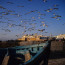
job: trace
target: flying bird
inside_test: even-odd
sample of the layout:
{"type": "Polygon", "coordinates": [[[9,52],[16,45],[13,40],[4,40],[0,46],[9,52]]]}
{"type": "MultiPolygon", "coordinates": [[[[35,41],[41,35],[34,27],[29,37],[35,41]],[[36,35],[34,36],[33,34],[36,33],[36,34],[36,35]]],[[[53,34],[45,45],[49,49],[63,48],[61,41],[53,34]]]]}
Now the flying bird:
{"type": "Polygon", "coordinates": [[[33,0],[29,0],[27,1],[31,1],[33,0]]]}
{"type": "Polygon", "coordinates": [[[4,7],[0,5],[0,9],[7,9],[5,8],[4,7]]]}
{"type": "Polygon", "coordinates": [[[56,4],[55,3],[54,7],[60,6],[56,4]]]}
{"type": "Polygon", "coordinates": [[[59,15],[54,15],[57,17],[62,17],[59,15]]]}
{"type": "Polygon", "coordinates": [[[43,0],[43,2],[47,2],[47,0],[43,0]]]}
{"type": "Polygon", "coordinates": [[[12,2],[6,2],[9,4],[15,4],[12,2]]]}
{"type": "Polygon", "coordinates": [[[53,8],[54,10],[58,10],[60,8],[53,8]]]}
{"type": "Polygon", "coordinates": [[[4,30],[6,32],[11,32],[11,30],[7,29],[1,29],[4,30]]]}
{"type": "Polygon", "coordinates": [[[19,7],[25,7],[23,6],[16,6],[19,7]]]}
{"type": "Polygon", "coordinates": [[[42,32],[46,30],[44,29],[40,29],[42,30],[38,29],[38,31],[42,32]]]}

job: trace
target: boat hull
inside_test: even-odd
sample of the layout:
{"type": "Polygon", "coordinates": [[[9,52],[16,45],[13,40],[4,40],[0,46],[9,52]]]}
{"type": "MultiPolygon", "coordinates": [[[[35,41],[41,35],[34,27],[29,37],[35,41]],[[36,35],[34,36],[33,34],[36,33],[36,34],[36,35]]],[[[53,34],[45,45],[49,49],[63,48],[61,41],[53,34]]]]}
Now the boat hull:
{"type": "Polygon", "coordinates": [[[48,41],[49,42],[43,43],[43,44],[29,45],[29,46],[17,46],[17,47],[12,47],[12,48],[5,48],[3,49],[2,48],[0,49],[0,65],[2,65],[3,64],[3,61],[5,63],[5,60],[4,59],[8,57],[7,61],[8,61],[8,64],[7,65],[48,65],[48,58],[49,58],[49,54],[50,54],[50,45],[51,45],[51,41],[48,41]],[[28,53],[28,57],[29,55],[32,55],[30,56],[28,61],[24,61],[24,62],[19,62],[22,61],[22,60],[19,59],[21,59],[24,58],[24,60],[25,60],[25,59],[23,55],[25,55],[27,53],[27,50],[29,53],[28,53]],[[20,57],[18,58],[19,60],[17,60],[15,58],[20,57]],[[19,55],[17,55],[18,53],[19,55]],[[42,47],[42,48],[41,47],[42,47]],[[19,53],[20,53],[20,54],[19,53]],[[10,57],[9,57],[10,56],[10,57]],[[10,59],[9,59],[10,58],[10,59]],[[12,60],[13,59],[13,60],[12,60]]]}

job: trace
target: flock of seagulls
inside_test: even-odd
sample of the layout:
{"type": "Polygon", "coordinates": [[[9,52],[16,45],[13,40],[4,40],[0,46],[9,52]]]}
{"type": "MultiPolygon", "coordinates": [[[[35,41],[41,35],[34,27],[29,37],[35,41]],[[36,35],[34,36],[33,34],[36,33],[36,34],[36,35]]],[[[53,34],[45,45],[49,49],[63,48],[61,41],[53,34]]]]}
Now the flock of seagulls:
{"type": "MultiPolygon", "coordinates": [[[[0,10],[2,10],[0,11],[0,22],[3,26],[4,24],[7,25],[7,28],[3,28],[1,30],[4,30],[5,32],[10,32],[14,30],[11,30],[10,28],[18,27],[18,31],[20,29],[22,30],[22,34],[26,33],[31,31],[38,31],[36,33],[38,32],[41,33],[41,32],[49,33],[46,31],[46,29],[44,29],[48,27],[48,24],[44,21],[44,19],[47,15],[46,13],[41,13],[41,11],[38,10],[34,10],[33,9],[31,11],[28,12],[27,11],[23,10],[23,12],[26,12],[22,14],[20,14],[20,12],[16,12],[17,11],[12,10],[5,7],[6,6],[0,5],[0,10]],[[26,18],[26,16],[32,15],[32,16],[29,17],[30,19],[26,18]],[[32,14],[36,14],[36,16],[33,16],[32,14]],[[11,19],[10,17],[13,17],[14,20],[11,19]],[[39,23],[38,20],[42,20],[42,21],[40,21],[40,24],[39,23]],[[2,19],[7,21],[2,21],[2,19]],[[25,16],[25,19],[22,17],[25,16]],[[19,23],[17,21],[19,20],[19,23]],[[16,19],[16,22],[15,19],[16,19]],[[17,19],[19,19],[17,20],[17,19]],[[39,28],[39,27],[41,27],[39,28]],[[6,24],[5,24],[6,23],[6,24]]],[[[58,8],[59,5],[58,4],[53,5],[53,8],[49,8],[49,9],[44,10],[44,12],[49,12],[49,13],[52,12],[54,10],[54,11],[58,11],[60,9],[58,8]]],[[[56,20],[62,20],[60,19],[61,15],[56,14],[55,12],[52,14],[52,17],[49,18],[56,19],[56,20]]],[[[25,8],[26,6],[22,5],[20,6],[20,5],[18,5],[16,6],[17,8],[22,9],[25,8]]],[[[12,4],[16,4],[14,2],[10,2],[10,1],[6,2],[6,4],[8,4],[9,6],[12,6],[12,4]],[[10,4],[10,5],[9,4],[10,4]]],[[[42,0],[42,2],[43,2],[45,3],[48,2],[48,0],[42,0]]],[[[28,0],[29,2],[32,2],[33,0],[28,0]]],[[[16,34],[15,36],[18,37],[19,35],[16,34]]],[[[65,25],[65,23],[63,25],[65,25]]],[[[22,11],[21,12],[22,13],[22,11]]],[[[1,3],[1,2],[0,2],[1,3]]],[[[13,6],[14,7],[14,6],[13,6]]]]}

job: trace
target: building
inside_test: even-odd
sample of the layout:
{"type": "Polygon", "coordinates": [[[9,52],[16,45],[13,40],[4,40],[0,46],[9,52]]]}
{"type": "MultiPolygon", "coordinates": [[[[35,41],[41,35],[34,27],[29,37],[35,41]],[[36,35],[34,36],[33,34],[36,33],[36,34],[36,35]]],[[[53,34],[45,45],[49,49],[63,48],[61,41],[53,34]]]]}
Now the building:
{"type": "Polygon", "coordinates": [[[21,36],[23,37],[18,39],[18,40],[27,41],[42,41],[47,40],[47,36],[39,35],[23,35],[25,36],[21,36]]]}
{"type": "Polygon", "coordinates": [[[57,36],[56,35],[56,39],[63,39],[64,38],[65,40],[65,34],[61,34],[57,36]]]}

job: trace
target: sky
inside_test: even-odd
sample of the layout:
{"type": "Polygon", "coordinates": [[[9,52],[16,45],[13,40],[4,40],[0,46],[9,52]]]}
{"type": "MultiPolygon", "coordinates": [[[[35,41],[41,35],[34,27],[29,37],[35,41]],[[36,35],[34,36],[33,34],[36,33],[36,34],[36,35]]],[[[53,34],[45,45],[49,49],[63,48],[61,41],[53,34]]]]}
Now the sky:
{"type": "Polygon", "coordinates": [[[55,36],[61,34],[65,34],[65,29],[64,31],[65,25],[65,0],[0,0],[0,40],[14,40],[22,37],[23,35],[28,34],[30,35],[35,34],[47,36],[51,36],[49,35],[55,36]]]}

